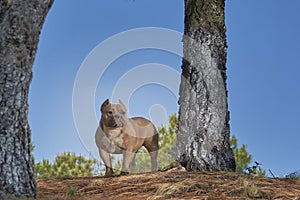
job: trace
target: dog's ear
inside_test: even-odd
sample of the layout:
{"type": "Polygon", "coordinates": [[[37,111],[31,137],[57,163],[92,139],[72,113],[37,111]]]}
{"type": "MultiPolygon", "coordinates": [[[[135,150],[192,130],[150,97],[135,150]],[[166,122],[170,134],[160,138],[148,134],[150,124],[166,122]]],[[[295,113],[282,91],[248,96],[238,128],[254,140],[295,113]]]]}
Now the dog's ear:
{"type": "Polygon", "coordinates": [[[119,99],[119,103],[124,111],[126,112],[127,111],[126,107],[122,101],[123,100],[119,99]]]}
{"type": "Polygon", "coordinates": [[[110,104],[109,99],[106,99],[101,106],[101,110],[100,108],[101,112],[103,112],[103,110],[106,106],[110,104]]]}

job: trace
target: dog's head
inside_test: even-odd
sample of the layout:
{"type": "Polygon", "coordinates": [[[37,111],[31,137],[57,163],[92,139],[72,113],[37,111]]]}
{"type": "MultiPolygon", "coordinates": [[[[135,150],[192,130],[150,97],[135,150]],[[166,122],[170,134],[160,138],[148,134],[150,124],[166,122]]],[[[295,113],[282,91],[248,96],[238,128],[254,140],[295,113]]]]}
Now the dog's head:
{"type": "Polygon", "coordinates": [[[120,99],[118,104],[112,104],[108,101],[110,100],[108,99],[104,101],[104,102],[101,106],[101,111],[102,115],[101,119],[105,126],[109,127],[114,128],[124,127],[126,125],[126,121],[127,117],[126,112],[127,111],[125,106],[121,100],[120,99]]]}

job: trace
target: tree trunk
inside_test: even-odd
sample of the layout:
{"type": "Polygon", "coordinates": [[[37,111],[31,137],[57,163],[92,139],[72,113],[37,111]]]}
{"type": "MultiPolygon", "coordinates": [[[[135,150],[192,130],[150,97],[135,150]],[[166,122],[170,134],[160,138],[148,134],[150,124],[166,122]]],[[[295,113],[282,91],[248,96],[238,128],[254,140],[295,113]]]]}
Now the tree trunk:
{"type": "Polygon", "coordinates": [[[37,49],[40,32],[46,15],[54,0],[0,0],[0,95],[0,199],[6,199],[10,196],[29,197],[34,197],[36,194],[36,184],[34,178],[34,162],[31,156],[30,142],[31,133],[28,121],[28,95],[29,87],[32,77],[32,68],[37,49]]]}
{"type": "Polygon", "coordinates": [[[185,0],[185,27],[183,41],[184,47],[182,69],[182,78],[180,88],[180,97],[179,102],[180,106],[179,113],[179,124],[177,138],[177,142],[176,159],[188,170],[210,171],[217,170],[235,170],[235,163],[234,156],[229,143],[230,132],[229,121],[229,114],[227,100],[226,77],[226,29],[224,21],[224,8],[225,4],[224,0],[185,0]]]}

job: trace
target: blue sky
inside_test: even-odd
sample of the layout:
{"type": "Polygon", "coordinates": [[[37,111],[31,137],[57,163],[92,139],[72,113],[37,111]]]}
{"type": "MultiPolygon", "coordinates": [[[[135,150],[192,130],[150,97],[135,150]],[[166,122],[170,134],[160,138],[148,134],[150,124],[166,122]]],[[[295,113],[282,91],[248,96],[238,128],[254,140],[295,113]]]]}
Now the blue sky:
{"type": "MultiPolygon", "coordinates": [[[[246,144],[255,161],[262,163],[264,169],[270,169],[278,177],[300,169],[299,151],[298,147],[300,138],[298,125],[300,121],[300,93],[299,84],[300,62],[299,58],[300,48],[300,24],[298,10],[300,4],[299,0],[290,0],[286,2],[270,0],[226,0],[226,20],[228,49],[227,64],[231,133],[237,136],[240,144],[246,144]]],[[[83,66],[84,61],[88,61],[101,45],[112,37],[117,37],[125,31],[146,27],[158,27],[183,33],[183,1],[175,0],[140,0],[136,1],[130,0],[106,1],[91,0],[63,1],[56,0],[47,18],[42,31],[37,55],[33,70],[34,76],[30,91],[30,110],[29,117],[35,149],[34,154],[37,162],[44,158],[53,160],[58,153],[69,151],[87,155],[92,146],[85,147],[83,137],[88,138],[93,137],[96,126],[88,121],[95,121],[82,115],[82,119],[87,121],[87,132],[78,131],[77,123],[73,119],[74,112],[73,97],[74,85],[83,66]]],[[[181,60],[179,55],[159,49],[146,48],[129,52],[118,57],[108,66],[104,66],[100,63],[107,58],[109,53],[113,53],[127,45],[128,41],[124,41],[103,50],[108,54],[95,54],[99,61],[99,68],[107,67],[95,86],[96,90],[92,98],[95,102],[86,106],[94,108],[95,119],[99,118],[99,107],[106,98],[113,98],[123,97],[118,91],[130,75],[136,76],[142,80],[156,80],[154,84],[143,85],[127,95],[130,99],[127,103],[131,116],[144,116],[153,120],[159,125],[163,124],[167,116],[172,113],[176,113],[178,108],[177,95],[169,86],[164,86],[162,82],[168,80],[176,80],[176,72],[180,74],[181,60]],[[170,71],[149,72],[145,70],[149,63],[170,71]],[[138,77],[132,72],[138,72],[137,67],[143,70],[138,77]]],[[[86,82],[79,85],[88,84],[92,77],[86,77],[86,82]]],[[[172,88],[179,85],[179,81],[173,81],[172,88]]],[[[87,99],[84,91],[80,98],[87,99]]],[[[94,64],[98,64],[98,60],[94,59],[94,64]]]]}

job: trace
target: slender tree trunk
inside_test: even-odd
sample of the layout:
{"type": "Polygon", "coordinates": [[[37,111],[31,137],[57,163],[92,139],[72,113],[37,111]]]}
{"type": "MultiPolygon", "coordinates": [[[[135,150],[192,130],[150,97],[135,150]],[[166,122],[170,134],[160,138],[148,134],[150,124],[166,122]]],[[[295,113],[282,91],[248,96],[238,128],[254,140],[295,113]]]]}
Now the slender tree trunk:
{"type": "Polygon", "coordinates": [[[46,15],[54,0],[0,0],[0,199],[6,199],[10,196],[29,197],[34,197],[36,194],[36,184],[34,178],[34,163],[31,156],[30,143],[31,132],[28,122],[28,95],[29,87],[32,77],[32,68],[37,49],[40,32],[46,15]]]}
{"type": "Polygon", "coordinates": [[[227,100],[226,77],[226,29],[224,21],[224,8],[225,4],[224,0],[185,0],[185,26],[183,42],[184,48],[182,68],[182,78],[180,88],[180,97],[179,102],[180,106],[179,115],[179,124],[177,138],[177,142],[176,159],[188,170],[212,171],[213,170],[235,170],[235,163],[234,156],[229,143],[230,132],[229,121],[229,114],[227,100]]]}

